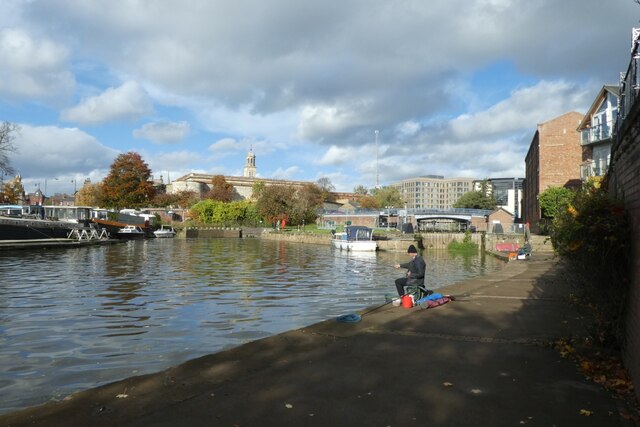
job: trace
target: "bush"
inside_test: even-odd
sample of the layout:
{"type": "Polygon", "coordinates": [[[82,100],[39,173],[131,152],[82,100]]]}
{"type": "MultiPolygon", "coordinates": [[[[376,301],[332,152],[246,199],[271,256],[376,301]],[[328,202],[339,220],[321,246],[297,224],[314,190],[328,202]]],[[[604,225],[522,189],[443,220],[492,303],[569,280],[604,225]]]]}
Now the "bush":
{"type": "Polygon", "coordinates": [[[573,267],[579,288],[577,296],[582,305],[590,310],[594,317],[595,323],[594,337],[600,345],[620,347],[623,343],[624,335],[624,314],[630,282],[631,235],[627,216],[622,202],[612,199],[606,190],[595,184],[587,184],[576,195],[575,199],[554,219],[551,229],[551,239],[557,253],[573,267]]]}
{"type": "Polygon", "coordinates": [[[471,231],[467,230],[464,234],[463,242],[458,242],[454,239],[448,246],[448,250],[452,251],[461,252],[469,252],[478,250],[478,245],[471,241],[471,231]]]}

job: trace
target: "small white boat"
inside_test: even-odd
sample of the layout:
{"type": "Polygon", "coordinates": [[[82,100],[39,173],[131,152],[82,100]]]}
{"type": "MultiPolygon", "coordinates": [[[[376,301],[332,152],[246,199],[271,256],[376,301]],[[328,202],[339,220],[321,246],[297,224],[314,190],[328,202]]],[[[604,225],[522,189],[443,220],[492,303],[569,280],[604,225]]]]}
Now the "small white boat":
{"type": "Polygon", "coordinates": [[[160,229],[155,230],[154,233],[155,237],[160,238],[171,238],[175,237],[176,233],[176,232],[172,226],[168,225],[161,225],[160,229]]]}
{"type": "Polygon", "coordinates": [[[127,225],[124,227],[119,229],[117,233],[117,237],[123,239],[130,239],[145,238],[145,232],[138,226],[131,225],[127,225]]]}
{"type": "Polygon", "coordinates": [[[377,251],[377,243],[373,239],[373,231],[371,228],[363,226],[347,226],[343,232],[333,234],[332,242],[334,247],[341,250],[352,251],[377,251]]]}

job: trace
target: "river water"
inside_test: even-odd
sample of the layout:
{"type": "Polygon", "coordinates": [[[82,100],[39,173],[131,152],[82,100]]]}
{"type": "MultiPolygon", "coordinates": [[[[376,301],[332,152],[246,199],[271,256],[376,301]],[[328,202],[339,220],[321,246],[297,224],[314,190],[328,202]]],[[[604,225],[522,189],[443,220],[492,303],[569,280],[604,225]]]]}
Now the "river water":
{"type": "MultiPolygon", "coordinates": [[[[385,295],[395,295],[394,279],[404,273],[391,265],[409,260],[406,253],[381,252],[365,254],[340,252],[328,246],[300,244],[256,239],[177,239],[133,241],[107,246],[0,253],[0,413],[63,398],[73,392],[132,376],[159,371],[193,358],[227,349],[251,341],[385,303],[385,295]]],[[[427,251],[423,254],[427,262],[427,285],[434,289],[501,268],[504,263],[490,256],[454,256],[445,251],[427,251]]]]}

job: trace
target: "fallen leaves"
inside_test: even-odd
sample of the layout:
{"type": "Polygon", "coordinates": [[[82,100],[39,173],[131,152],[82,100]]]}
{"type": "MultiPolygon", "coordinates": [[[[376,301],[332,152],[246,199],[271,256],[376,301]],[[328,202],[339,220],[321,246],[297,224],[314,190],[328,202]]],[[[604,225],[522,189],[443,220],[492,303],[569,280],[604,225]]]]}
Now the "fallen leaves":
{"type": "MultiPolygon", "coordinates": [[[[636,398],[634,385],[628,372],[624,366],[622,360],[618,355],[605,353],[588,347],[576,348],[573,343],[567,340],[560,340],[555,343],[555,347],[559,352],[562,357],[571,359],[575,361],[580,372],[588,378],[601,386],[619,398],[625,401],[635,414],[630,414],[626,412],[620,412],[620,416],[625,419],[630,419],[636,421],[640,419],[640,406],[636,398]]],[[[581,409],[580,414],[586,416],[592,415],[592,412],[585,409],[581,409]]]]}

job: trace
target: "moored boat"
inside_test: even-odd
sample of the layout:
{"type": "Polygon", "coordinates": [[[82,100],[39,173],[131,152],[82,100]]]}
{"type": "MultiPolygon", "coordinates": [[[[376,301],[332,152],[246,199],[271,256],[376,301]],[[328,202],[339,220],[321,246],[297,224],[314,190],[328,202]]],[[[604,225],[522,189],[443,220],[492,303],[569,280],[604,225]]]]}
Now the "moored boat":
{"type": "Polygon", "coordinates": [[[6,240],[59,239],[67,238],[75,231],[90,230],[90,207],[68,207],[46,206],[9,206],[0,206],[0,240],[6,240]]]}
{"type": "Polygon", "coordinates": [[[138,239],[145,238],[146,234],[141,227],[132,225],[127,225],[117,231],[116,237],[120,239],[138,239]]]}
{"type": "Polygon", "coordinates": [[[334,233],[333,235],[332,242],[334,247],[341,250],[352,251],[377,251],[377,243],[373,239],[373,231],[371,228],[363,226],[346,226],[344,232],[334,233]]]}
{"type": "Polygon", "coordinates": [[[156,238],[171,238],[175,237],[176,233],[175,229],[172,226],[168,225],[161,225],[161,227],[153,232],[156,238]]]}

